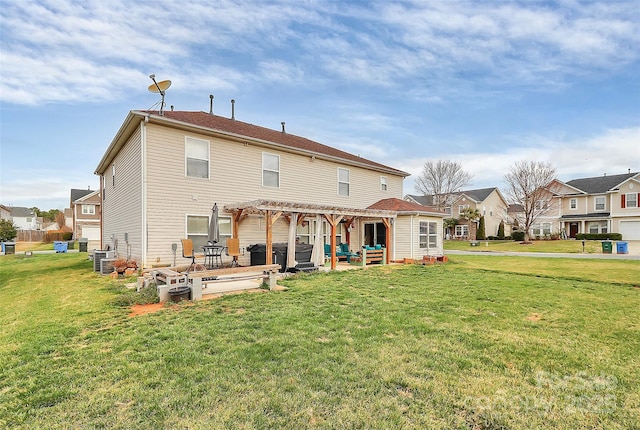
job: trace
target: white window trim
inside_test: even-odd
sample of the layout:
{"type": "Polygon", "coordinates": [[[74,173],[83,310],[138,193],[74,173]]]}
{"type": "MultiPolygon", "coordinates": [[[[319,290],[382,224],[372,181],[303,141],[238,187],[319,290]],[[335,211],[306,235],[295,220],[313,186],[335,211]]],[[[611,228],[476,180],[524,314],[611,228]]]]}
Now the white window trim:
{"type": "Polygon", "coordinates": [[[91,204],[82,204],[82,206],[81,211],[82,215],[95,215],[95,205],[91,204]],[[85,211],[85,208],[89,209],[90,208],[92,210],[88,211],[90,210],[85,211]]]}
{"type": "Polygon", "coordinates": [[[381,191],[385,192],[388,191],[388,187],[387,178],[386,176],[380,176],[380,187],[381,191]]]}
{"type": "Polygon", "coordinates": [[[280,172],[281,168],[280,159],[280,155],[267,152],[262,152],[262,186],[272,188],[280,188],[280,172]],[[264,182],[264,175],[265,171],[269,172],[273,172],[277,173],[278,177],[277,184],[276,186],[270,185],[266,185],[264,182]],[[265,166],[265,155],[276,157],[278,162],[278,166],[277,170],[267,169],[265,166]]]}
{"type": "Polygon", "coordinates": [[[464,211],[469,208],[470,208],[470,205],[468,204],[464,205],[457,205],[459,206],[458,213],[459,215],[463,215],[464,211]]]}
{"type": "Polygon", "coordinates": [[[576,198],[571,198],[569,201],[569,209],[572,210],[577,210],[578,208],[578,199],[576,198]],[[575,207],[572,207],[572,203],[574,203],[575,201],[575,207]]]}
{"type": "Polygon", "coordinates": [[[625,208],[627,209],[631,208],[630,209],[638,208],[638,202],[637,193],[626,193],[625,196],[625,208]],[[633,196],[633,197],[635,201],[635,205],[633,206],[629,206],[629,197],[627,196],[633,196]]]}
{"type": "Polygon", "coordinates": [[[419,223],[418,240],[418,244],[419,248],[424,249],[438,249],[438,243],[437,222],[433,221],[425,221],[421,220],[419,223]],[[423,223],[426,224],[426,234],[422,234],[421,231],[423,223]],[[430,233],[429,230],[431,224],[435,225],[434,233],[430,233]],[[430,245],[431,240],[429,239],[434,239],[435,244],[432,248],[430,245]],[[424,244],[426,246],[421,246],[424,244]]]}
{"type": "Polygon", "coordinates": [[[350,197],[351,193],[350,182],[350,169],[338,167],[337,170],[337,195],[341,197],[350,197]],[[348,187],[348,192],[346,195],[340,193],[340,184],[344,184],[342,183],[346,183],[348,187]],[[348,181],[344,182],[340,180],[340,172],[342,171],[346,171],[348,175],[348,181]]]}
{"type": "Polygon", "coordinates": [[[595,196],[594,199],[594,211],[602,211],[606,210],[606,197],[604,196],[595,196]],[[603,208],[602,209],[598,209],[597,206],[598,203],[597,202],[599,198],[602,199],[603,208]]]}
{"type": "Polygon", "coordinates": [[[196,179],[209,180],[211,175],[210,173],[211,167],[211,148],[210,141],[189,136],[185,136],[184,145],[184,172],[185,178],[196,179]],[[206,159],[208,168],[207,169],[207,176],[205,177],[192,176],[188,175],[188,158],[191,158],[195,160],[206,160],[200,158],[192,157],[188,157],[187,150],[187,143],[189,140],[206,144],[207,150],[207,157],[206,159]]]}

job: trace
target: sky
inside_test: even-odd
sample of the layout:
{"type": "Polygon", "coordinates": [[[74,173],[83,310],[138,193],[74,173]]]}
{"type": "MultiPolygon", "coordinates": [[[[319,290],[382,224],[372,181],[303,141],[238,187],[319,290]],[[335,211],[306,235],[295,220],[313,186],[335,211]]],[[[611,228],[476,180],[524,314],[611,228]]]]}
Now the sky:
{"type": "Polygon", "coordinates": [[[285,120],[287,133],[299,135],[411,173],[404,183],[404,194],[417,194],[413,183],[427,161],[448,160],[459,162],[474,177],[468,189],[505,186],[503,178],[514,163],[526,160],[552,163],[560,180],[640,171],[640,0],[626,1],[317,1],[219,0],[213,1],[45,0],[0,0],[0,204],[51,210],[69,207],[70,189],[100,188],[94,170],[130,110],[156,108],[160,97],[148,91],[151,74],[173,83],[166,93],[166,109],[209,112],[209,95],[214,94],[214,114],[231,116],[231,99],[235,99],[235,119],[278,130],[285,120]]]}

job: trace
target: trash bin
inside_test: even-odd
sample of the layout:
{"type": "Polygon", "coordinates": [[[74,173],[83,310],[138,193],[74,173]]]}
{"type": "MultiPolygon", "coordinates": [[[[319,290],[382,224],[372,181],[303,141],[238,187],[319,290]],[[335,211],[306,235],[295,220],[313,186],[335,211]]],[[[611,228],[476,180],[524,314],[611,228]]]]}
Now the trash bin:
{"type": "Polygon", "coordinates": [[[475,247],[479,246],[479,242],[477,241],[471,241],[470,244],[470,246],[475,247]]]}
{"type": "Polygon", "coordinates": [[[5,242],[4,245],[4,249],[5,255],[14,254],[15,254],[15,242],[5,242]]]}
{"type": "Polygon", "coordinates": [[[628,242],[622,241],[620,241],[616,243],[616,248],[617,254],[628,254],[628,242]]]}
{"type": "Polygon", "coordinates": [[[612,254],[612,241],[602,241],[602,250],[603,254],[612,254]]]}
{"type": "Polygon", "coordinates": [[[295,249],[295,260],[299,263],[307,263],[311,261],[311,256],[313,248],[313,244],[297,243],[295,249]]]}
{"type": "Polygon", "coordinates": [[[79,248],[79,252],[88,252],[88,239],[86,238],[81,238],[78,240],[79,248]]]}
{"type": "Polygon", "coordinates": [[[190,286],[179,286],[168,289],[168,293],[171,301],[177,303],[184,300],[190,300],[191,290],[190,286]]]}
{"type": "Polygon", "coordinates": [[[68,241],[67,242],[68,246],[67,249],[71,250],[74,249],[75,245],[75,241],[74,240],[70,240],[68,241]]]}
{"type": "Polygon", "coordinates": [[[54,246],[54,249],[56,253],[66,253],[68,244],[66,241],[55,241],[53,242],[54,246]]]}

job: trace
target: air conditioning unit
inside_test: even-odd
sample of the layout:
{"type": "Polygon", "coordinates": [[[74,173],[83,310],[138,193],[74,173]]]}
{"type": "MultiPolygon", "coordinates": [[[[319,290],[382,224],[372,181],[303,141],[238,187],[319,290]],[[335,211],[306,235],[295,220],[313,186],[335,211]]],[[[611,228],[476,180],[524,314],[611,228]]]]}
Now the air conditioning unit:
{"type": "Polygon", "coordinates": [[[101,263],[100,263],[103,258],[115,258],[115,251],[109,251],[95,250],[93,254],[94,271],[96,272],[100,272],[101,274],[101,263]]]}
{"type": "Polygon", "coordinates": [[[100,273],[103,275],[107,275],[113,272],[114,271],[113,264],[116,259],[114,258],[102,258],[100,261],[100,273]]]}

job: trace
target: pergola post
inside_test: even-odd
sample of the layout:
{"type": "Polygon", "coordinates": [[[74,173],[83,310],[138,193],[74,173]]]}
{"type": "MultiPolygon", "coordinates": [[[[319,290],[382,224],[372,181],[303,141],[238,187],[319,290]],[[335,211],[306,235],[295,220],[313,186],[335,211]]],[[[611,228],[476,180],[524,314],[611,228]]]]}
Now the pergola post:
{"type": "Polygon", "coordinates": [[[331,251],[331,270],[335,270],[337,262],[336,253],[337,242],[336,233],[336,228],[338,223],[343,219],[343,215],[325,214],[325,218],[326,218],[331,227],[330,245],[331,251]]]}

